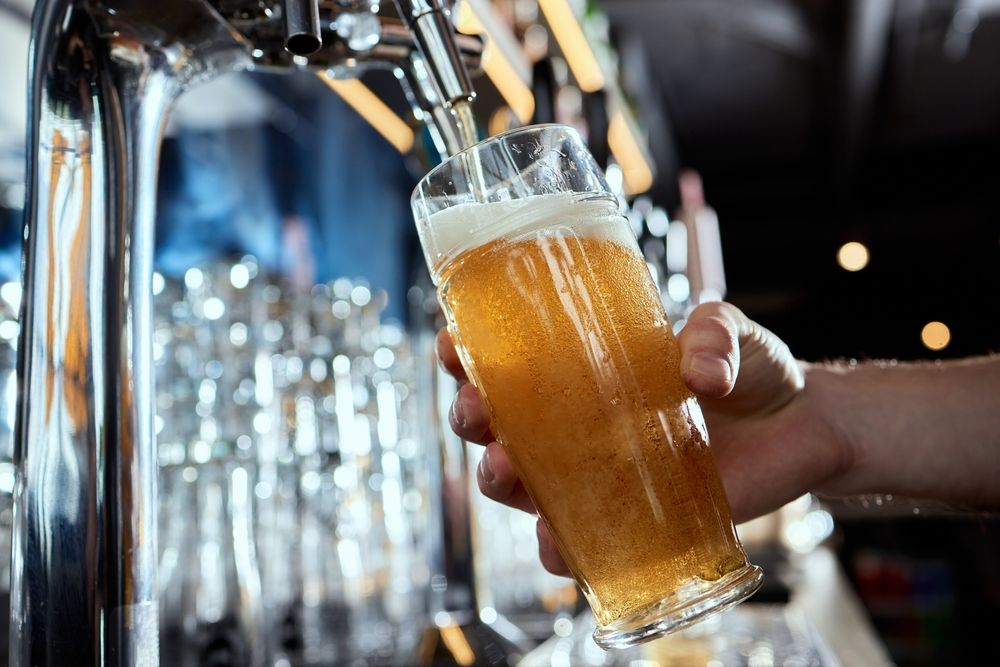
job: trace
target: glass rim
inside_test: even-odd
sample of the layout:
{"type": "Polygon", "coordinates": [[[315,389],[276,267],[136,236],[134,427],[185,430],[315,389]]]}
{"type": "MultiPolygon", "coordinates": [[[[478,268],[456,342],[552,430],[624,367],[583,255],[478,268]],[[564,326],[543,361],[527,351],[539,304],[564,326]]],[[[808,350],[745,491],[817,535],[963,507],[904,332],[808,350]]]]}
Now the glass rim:
{"type": "Polygon", "coordinates": [[[412,202],[417,196],[424,183],[430,180],[456,159],[482,149],[489,144],[497,143],[506,138],[520,134],[525,134],[535,131],[552,128],[558,128],[569,130],[583,143],[583,138],[577,129],[564,123],[540,123],[510,129],[493,135],[481,140],[470,146],[444,159],[438,164],[421,177],[411,193],[410,198],[412,202]]]}

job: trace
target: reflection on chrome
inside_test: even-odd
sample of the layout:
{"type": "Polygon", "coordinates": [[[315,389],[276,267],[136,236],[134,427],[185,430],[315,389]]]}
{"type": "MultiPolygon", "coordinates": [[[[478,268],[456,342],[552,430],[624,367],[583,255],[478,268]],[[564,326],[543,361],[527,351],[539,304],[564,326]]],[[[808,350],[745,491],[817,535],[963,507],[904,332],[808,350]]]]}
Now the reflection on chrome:
{"type": "MultiPolygon", "coordinates": [[[[19,374],[22,384],[14,458],[18,465],[13,532],[11,661],[15,664],[104,664],[151,665],[157,662],[157,609],[154,592],[156,548],[155,512],[156,498],[151,327],[152,253],[157,155],[168,109],[179,92],[222,71],[259,66],[309,67],[347,78],[374,64],[412,73],[418,60],[428,76],[409,78],[421,117],[446,120],[455,114],[434,113],[435,108],[465,108],[474,95],[463,63],[478,64],[482,41],[454,35],[444,3],[398,0],[405,25],[385,25],[365,53],[356,53],[332,31],[333,18],[345,12],[375,13],[378,3],[323,3],[323,48],[308,59],[295,58],[282,47],[287,36],[279,2],[183,0],[155,3],[40,0],[34,8],[29,99],[30,119],[25,265],[19,374]]],[[[202,314],[214,322],[225,317],[225,302],[205,302],[202,314]]],[[[450,126],[437,129],[438,136],[455,135],[450,126]]],[[[205,436],[219,426],[207,423],[205,436]]],[[[461,147],[439,142],[444,150],[461,147]]]]}

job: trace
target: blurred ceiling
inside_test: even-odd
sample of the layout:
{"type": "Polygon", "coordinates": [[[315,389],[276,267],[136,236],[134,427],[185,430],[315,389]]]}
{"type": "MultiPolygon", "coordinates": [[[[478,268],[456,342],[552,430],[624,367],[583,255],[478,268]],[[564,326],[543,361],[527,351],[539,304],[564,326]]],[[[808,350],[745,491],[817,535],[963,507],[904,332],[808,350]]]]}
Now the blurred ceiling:
{"type": "Polygon", "coordinates": [[[702,172],[709,202],[719,210],[731,300],[790,340],[795,351],[805,356],[931,356],[920,344],[919,329],[929,320],[942,320],[952,328],[952,345],[936,356],[983,353],[1000,347],[1000,40],[1000,0],[602,0],[622,55],[625,84],[640,100],[660,174],[653,198],[672,208],[676,203],[676,168],[689,166],[702,172]],[[869,268],[850,275],[835,263],[836,249],[847,240],[861,240],[872,248],[869,268]]]}
{"type": "MultiPolygon", "coordinates": [[[[795,352],[807,358],[847,356],[904,358],[982,354],[1000,346],[1000,0],[601,0],[622,58],[623,83],[637,99],[660,176],[651,196],[670,211],[677,205],[676,174],[681,167],[695,168],[703,175],[708,199],[720,214],[730,299],[787,339],[795,352]],[[841,270],[834,261],[838,247],[848,240],[864,241],[871,250],[871,265],[856,274],[841,270]],[[952,344],[940,353],[931,353],[920,344],[919,331],[930,320],[944,321],[952,330],[952,344]]],[[[1,0],[0,87],[8,91],[23,91],[25,36],[7,34],[23,21],[33,0],[1,0]]],[[[0,105],[0,128],[15,138],[23,137],[23,101],[0,105]]],[[[397,107],[406,108],[398,85],[388,72],[371,82],[397,107]]]]}

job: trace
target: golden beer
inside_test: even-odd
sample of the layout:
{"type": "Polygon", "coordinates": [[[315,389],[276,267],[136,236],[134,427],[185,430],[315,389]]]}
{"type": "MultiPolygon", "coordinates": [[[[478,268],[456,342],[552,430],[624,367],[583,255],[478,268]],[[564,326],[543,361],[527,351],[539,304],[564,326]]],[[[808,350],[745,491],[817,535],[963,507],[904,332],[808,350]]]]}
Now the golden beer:
{"type": "Polygon", "coordinates": [[[493,432],[504,447],[597,617],[597,642],[606,647],[626,646],[681,627],[745,598],[760,585],[760,569],[749,564],[737,538],[698,404],[680,379],[678,350],[658,293],[628,225],[610,197],[564,192],[483,203],[464,203],[435,212],[420,232],[438,288],[453,340],[468,374],[490,408],[493,432]]]}

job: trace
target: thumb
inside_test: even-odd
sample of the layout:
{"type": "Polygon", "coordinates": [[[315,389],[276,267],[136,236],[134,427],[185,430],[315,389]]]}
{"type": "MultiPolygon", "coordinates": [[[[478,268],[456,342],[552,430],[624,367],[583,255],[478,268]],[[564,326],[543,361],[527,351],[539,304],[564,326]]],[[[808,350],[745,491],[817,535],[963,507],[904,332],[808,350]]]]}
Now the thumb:
{"type": "Polygon", "coordinates": [[[805,386],[801,368],[785,343],[770,331],[750,319],[734,306],[724,302],[702,304],[692,312],[687,324],[677,338],[681,356],[680,366],[682,378],[691,390],[722,410],[723,404],[710,401],[726,397],[725,411],[735,414],[770,413],[788,403],[805,386]]]}
{"type": "Polygon", "coordinates": [[[730,304],[713,302],[701,305],[693,310],[678,337],[678,344],[681,356],[680,369],[682,378],[689,388],[697,394],[711,398],[721,398],[728,395],[734,388],[740,365],[740,354],[739,337],[741,312],[730,304]]]}

